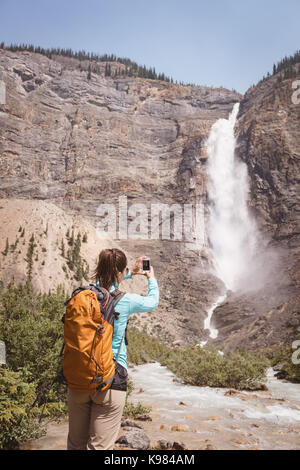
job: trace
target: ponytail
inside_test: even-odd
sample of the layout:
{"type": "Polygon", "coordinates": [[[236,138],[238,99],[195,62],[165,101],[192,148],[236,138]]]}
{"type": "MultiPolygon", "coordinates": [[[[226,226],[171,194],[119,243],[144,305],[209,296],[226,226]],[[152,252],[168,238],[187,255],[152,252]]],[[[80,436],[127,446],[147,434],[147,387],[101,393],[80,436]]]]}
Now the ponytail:
{"type": "Polygon", "coordinates": [[[123,272],[127,265],[127,259],[125,254],[121,250],[114,248],[116,249],[105,249],[100,252],[97,265],[93,275],[93,280],[97,282],[99,281],[102,287],[109,289],[113,283],[117,282],[118,278],[118,273],[123,272]]]}

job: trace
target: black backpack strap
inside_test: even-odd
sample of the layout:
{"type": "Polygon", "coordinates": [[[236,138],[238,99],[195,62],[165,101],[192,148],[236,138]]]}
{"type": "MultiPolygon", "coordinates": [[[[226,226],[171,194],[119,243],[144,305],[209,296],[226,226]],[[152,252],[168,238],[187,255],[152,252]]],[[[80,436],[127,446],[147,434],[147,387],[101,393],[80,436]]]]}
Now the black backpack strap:
{"type": "Polygon", "coordinates": [[[114,291],[110,293],[110,295],[112,298],[113,305],[114,309],[114,314],[116,319],[120,318],[119,317],[119,311],[118,313],[115,309],[115,307],[118,302],[125,294],[126,293],[119,291],[121,290],[115,289],[114,291]]]}
{"type": "Polygon", "coordinates": [[[115,291],[110,292],[111,297],[112,295],[114,306],[115,306],[118,301],[125,295],[125,292],[122,292],[118,289],[113,290],[115,291]]]}

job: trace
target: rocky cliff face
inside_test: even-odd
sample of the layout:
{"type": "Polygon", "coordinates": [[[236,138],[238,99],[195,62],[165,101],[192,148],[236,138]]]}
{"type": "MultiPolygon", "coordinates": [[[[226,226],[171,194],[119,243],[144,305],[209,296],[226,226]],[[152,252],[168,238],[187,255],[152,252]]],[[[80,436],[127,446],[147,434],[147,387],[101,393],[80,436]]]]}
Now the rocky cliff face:
{"type": "Polygon", "coordinates": [[[1,196],[37,198],[51,201],[62,206],[85,212],[87,216],[95,218],[98,203],[107,200],[114,203],[120,194],[125,194],[132,199],[173,201],[175,197],[182,200],[198,182],[193,167],[200,158],[204,158],[203,139],[208,133],[212,123],[220,117],[226,116],[241,95],[224,89],[214,89],[203,87],[188,87],[156,81],[133,78],[112,80],[92,73],[90,81],[85,73],[75,67],[74,60],[64,59],[62,63],[44,56],[27,52],[14,53],[0,50],[0,64],[3,79],[7,85],[7,104],[1,107],[1,157],[2,175],[1,196]],[[191,182],[193,175],[197,180],[191,182]],[[181,184],[178,189],[178,177],[181,184]]]}
{"type": "MultiPolygon", "coordinates": [[[[35,232],[35,239],[43,238],[33,261],[33,281],[37,288],[44,290],[63,282],[69,290],[76,282],[76,275],[66,262],[59,244],[66,234],[67,226],[83,233],[87,228],[91,242],[89,249],[83,242],[82,249],[91,271],[99,249],[107,245],[123,248],[131,260],[142,254],[150,255],[161,289],[160,307],[150,315],[139,315],[133,323],[146,327],[160,338],[169,341],[193,342],[207,339],[208,333],[203,327],[206,311],[223,288],[222,283],[213,275],[204,245],[198,245],[196,237],[191,244],[180,241],[156,239],[127,239],[99,238],[94,229],[100,220],[96,209],[103,203],[113,203],[118,215],[119,196],[127,196],[128,207],[137,202],[147,207],[149,223],[151,203],[202,204],[205,221],[208,212],[206,182],[206,139],[213,123],[220,118],[227,118],[235,102],[243,98],[237,93],[221,88],[183,86],[159,81],[136,78],[109,78],[92,73],[90,80],[77,60],[64,57],[48,57],[36,53],[0,50],[0,75],[6,86],[6,105],[0,105],[0,193],[2,210],[0,214],[1,249],[5,252],[6,238],[9,238],[9,254],[1,255],[1,270],[4,281],[14,274],[20,279],[25,276],[28,265],[26,253],[30,242],[29,234],[35,232]],[[12,231],[26,226],[28,237],[17,258],[13,247],[20,236],[12,231]],[[39,223],[53,235],[50,241],[37,227],[39,223]],[[10,217],[16,217],[15,225],[6,226],[10,217]],[[33,216],[35,212],[41,214],[40,222],[33,216]],[[26,201],[32,205],[22,208],[26,201]]],[[[290,102],[291,84],[288,79],[277,85],[272,77],[246,93],[242,101],[237,126],[239,156],[247,163],[251,182],[251,204],[262,232],[276,251],[283,250],[285,262],[277,279],[270,279],[268,288],[255,295],[230,293],[225,304],[218,307],[213,317],[220,334],[215,344],[227,350],[237,347],[269,344],[294,337],[298,327],[298,300],[296,290],[299,285],[298,229],[296,224],[299,169],[299,108],[290,102]]],[[[145,292],[144,279],[135,279],[124,286],[127,290],[145,292]]],[[[197,237],[197,228],[194,224],[193,235],[197,237]]]]}
{"type": "MultiPolygon", "coordinates": [[[[0,50],[0,72],[6,87],[7,103],[0,106],[0,170],[1,178],[0,197],[13,199],[43,200],[45,204],[53,203],[73,217],[77,214],[95,227],[98,221],[97,208],[101,203],[112,203],[118,209],[119,196],[126,195],[128,204],[143,203],[149,211],[152,203],[179,204],[205,201],[205,140],[215,119],[228,116],[235,102],[241,100],[241,95],[225,89],[182,86],[159,81],[135,78],[109,78],[92,73],[89,81],[86,71],[78,70],[79,61],[63,57],[48,58],[39,54],[0,50]]],[[[207,258],[196,246],[187,248],[181,241],[162,240],[160,235],[159,240],[112,240],[113,245],[123,247],[131,258],[146,254],[150,256],[161,287],[160,307],[151,317],[148,328],[165,339],[192,341],[207,335],[203,330],[203,321],[206,315],[206,309],[214,299],[216,286],[221,284],[210,272],[207,258]],[[207,268],[205,273],[200,268],[200,258],[207,268]]],[[[33,280],[39,288],[48,289],[68,276],[76,284],[69,270],[62,272],[65,261],[58,250],[52,247],[53,258],[57,260],[57,266],[52,262],[51,282],[44,264],[39,272],[39,282],[33,274],[33,280]]],[[[43,208],[44,226],[48,222],[50,232],[59,225],[66,231],[61,212],[53,217],[43,208]]],[[[4,280],[17,270],[15,257],[10,254],[2,262],[2,273],[4,280]]],[[[24,227],[29,218],[23,219],[23,213],[20,209],[17,215],[19,224],[24,227]]],[[[2,223],[1,236],[3,251],[8,234],[2,223]]],[[[25,233],[36,232],[33,219],[25,233]]],[[[9,244],[14,245],[16,235],[11,234],[9,244]]],[[[132,282],[137,290],[139,280],[132,282]]],[[[83,232],[79,225],[75,225],[76,230],[83,232]]],[[[137,321],[145,322],[142,314],[137,321]]],[[[56,236],[61,244],[62,234],[56,236]]],[[[41,255],[35,263],[42,263],[41,255]]],[[[23,257],[24,269],[26,273],[26,262],[23,257]]]]}

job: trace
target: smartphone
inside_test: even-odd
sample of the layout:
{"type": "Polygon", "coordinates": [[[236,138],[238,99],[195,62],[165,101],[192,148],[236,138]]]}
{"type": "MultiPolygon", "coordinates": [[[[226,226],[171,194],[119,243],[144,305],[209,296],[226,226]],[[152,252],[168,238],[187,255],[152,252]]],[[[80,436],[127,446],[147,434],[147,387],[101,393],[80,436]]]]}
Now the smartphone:
{"type": "Polygon", "coordinates": [[[145,271],[150,271],[150,258],[144,258],[142,261],[142,270],[145,271]]]}

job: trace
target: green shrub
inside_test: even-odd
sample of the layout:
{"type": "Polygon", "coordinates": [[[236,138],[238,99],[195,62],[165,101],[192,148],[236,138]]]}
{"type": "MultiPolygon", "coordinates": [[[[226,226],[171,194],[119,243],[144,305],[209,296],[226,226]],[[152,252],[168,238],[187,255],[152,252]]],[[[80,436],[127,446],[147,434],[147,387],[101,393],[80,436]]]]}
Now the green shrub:
{"type": "Polygon", "coordinates": [[[132,418],[134,419],[137,415],[142,414],[148,414],[150,411],[150,409],[143,406],[139,401],[137,405],[136,405],[129,401],[128,398],[131,394],[134,388],[134,385],[132,380],[130,376],[128,374],[127,381],[127,386],[126,399],[125,406],[123,412],[123,417],[126,418],[132,418]]]}
{"type": "Polygon", "coordinates": [[[160,343],[154,338],[148,337],[145,332],[140,332],[135,328],[128,330],[128,360],[136,364],[140,364],[144,362],[150,362],[154,360],[159,362],[187,383],[192,385],[218,387],[227,387],[246,390],[255,390],[263,388],[263,383],[266,379],[266,373],[267,369],[270,365],[269,360],[254,353],[243,351],[232,352],[221,356],[215,348],[201,348],[197,346],[190,346],[180,349],[176,348],[172,349],[160,343]]]}
{"type": "Polygon", "coordinates": [[[151,362],[154,360],[157,361],[161,360],[167,354],[169,350],[164,344],[160,343],[154,338],[147,335],[144,331],[142,332],[135,328],[129,328],[128,331],[128,358],[129,362],[137,364],[141,364],[151,362]]]}
{"type": "Polygon", "coordinates": [[[17,449],[19,442],[30,439],[37,438],[44,434],[44,430],[39,426],[36,417],[36,410],[32,407],[35,397],[35,385],[24,382],[21,372],[15,372],[4,368],[0,368],[0,449],[17,449]]]}
{"type": "Polygon", "coordinates": [[[66,386],[58,382],[53,382],[61,367],[60,351],[63,343],[63,326],[61,319],[65,309],[63,303],[66,297],[62,288],[58,288],[55,293],[41,294],[34,293],[31,284],[28,283],[24,285],[11,286],[7,289],[0,288],[0,338],[5,341],[6,345],[7,362],[10,368],[15,371],[21,370],[28,383],[34,385],[35,391],[35,399],[37,406],[41,406],[47,401],[45,414],[50,415],[48,409],[53,409],[57,415],[57,409],[63,408],[61,402],[65,404],[66,386]]]}
{"type": "Polygon", "coordinates": [[[136,418],[137,415],[142,414],[148,414],[150,411],[150,409],[142,405],[140,402],[136,405],[131,402],[126,401],[125,406],[123,412],[123,417],[126,418],[132,418],[132,419],[136,418]]]}
{"type": "MultiPolygon", "coordinates": [[[[286,373],[286,379],[292,382],[296,383],[300,383],[300,364],[294,364],[292,360],[292,356],[295,351],[290,344],[289,347],[281,345],[282,346],[273,346],[272,348],[268,348],[267,353],[273,367],[276,366],[280,366],[280,370],[286,373]]],[[[294,340],[300,340],[300,334],[294,340]]]]}

